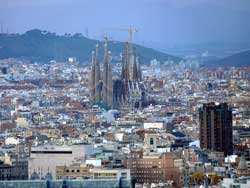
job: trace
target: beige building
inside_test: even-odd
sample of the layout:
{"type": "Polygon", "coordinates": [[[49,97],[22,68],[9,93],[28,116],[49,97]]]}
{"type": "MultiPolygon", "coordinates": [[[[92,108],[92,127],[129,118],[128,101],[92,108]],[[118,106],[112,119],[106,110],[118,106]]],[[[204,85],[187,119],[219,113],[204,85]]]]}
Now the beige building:
{"type": "Polygon", "coordinates": [[[143,127],[144,125],[144,129],[156,129],[165,130],[166,128],[166,122],[144,122],[143,127]]]}
{"type": "Polygon", "coordinates": [[[131,179],[130,172],[130,170],[128,169],[99,169],[95,168],[97,169],[90,169],[91,178],[94,179],[118,179],[123,178],[129,180],[131,179]]]}
{"type": "Polygon", "coordinates": [[[27,128],[29,124],[26,118],[22,117],[18,117],[15,121],[19,126],[21,128],[27,128]]]}
{"type": "Polygon", "coordinates": [[[143,151],[143,155],[146,156],[150,156],[157,155],[157,146],[159,145],[158,140],[158,135],[154,134],[145,134],[144,142],[143,151]]]}
{"type": "Polygon", "coordinates": [[[91,168],[91,166],[84,164],[75,164],[77,165],[61,166],[57,166],[56,169],[56,179],[62,179],[65,177],[69,178],[70,179],[117,179],[124,178],[128,180],[130,180],[131,176],[130,175],[130,170],[128,169],[107,169],[95,168],[91,168]]]}
{"type": "Polygon", "coordinates": [[[90,177],[90,173],[89,170],[90,170],[89,166],[88,166],[84,164],[75,164],[77,165],[65,166],[56,166],[56,179],[64,179],[62,178],[67,177],[69,179],[85,179],[90,177]]]}

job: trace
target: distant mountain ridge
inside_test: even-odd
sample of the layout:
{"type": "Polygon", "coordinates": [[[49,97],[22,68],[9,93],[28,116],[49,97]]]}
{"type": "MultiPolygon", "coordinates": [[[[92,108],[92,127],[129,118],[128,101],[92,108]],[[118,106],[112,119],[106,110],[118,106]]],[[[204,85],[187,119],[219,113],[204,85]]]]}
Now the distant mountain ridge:
{"type": "Polygon", "coordinates": [[[250,66],[250,50],[245,51],[241,52],[240,52],[230,56],[217,60],[205,62],[204,65],[210,67],[212,66],[213,67],[217,66],[226,67],[232,66],[237,67],[243,67],[250,66]]]}
{"type": "MultiPolygon", "coordinates": [[[[103,43],[104,42],[87,38],[80,34],[75,34],[73,35],[67,34],[60,36],[50,32],[37,29],[28,31],[23,34],[0,34],[0,59],[11,58],[21,58],[28,59],[33,61],[42,62],[47,62],[51,60],[62,61],[67,61],[68,57],[76,57],[80,61],[89,61],[91,56],[91,51],[95,49],[95,45],[98,43],[100,47],[100,57],[103,58],[103,43]]],[[[142,63],[148,64],[151,59],[156,59],[162,62],[169,60],[173,60],[175,62],[179,62],[181,58],[166,54],[153,49],[137,45],[133,45],[139,50],[141,58],[142,63]]],[[[124,42],[117,42],[109,41],[109,48],[112,53],[114,60],[119,61],[120,52],[124,52],[125,48],[124,42]]]]}

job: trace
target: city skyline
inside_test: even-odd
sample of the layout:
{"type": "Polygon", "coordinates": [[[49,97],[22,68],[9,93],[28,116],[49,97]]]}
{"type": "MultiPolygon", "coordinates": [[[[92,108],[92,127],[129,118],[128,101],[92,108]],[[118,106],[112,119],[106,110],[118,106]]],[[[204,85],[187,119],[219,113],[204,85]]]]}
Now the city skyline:
{"type": "Polygon", "coordinates": [[[165,0],[106,0],[73,0],[0,0],[0,188],[81,188],[85,187],[104,188],[250,188],[250,36],[250,1],[238,0],[165,0]]]}

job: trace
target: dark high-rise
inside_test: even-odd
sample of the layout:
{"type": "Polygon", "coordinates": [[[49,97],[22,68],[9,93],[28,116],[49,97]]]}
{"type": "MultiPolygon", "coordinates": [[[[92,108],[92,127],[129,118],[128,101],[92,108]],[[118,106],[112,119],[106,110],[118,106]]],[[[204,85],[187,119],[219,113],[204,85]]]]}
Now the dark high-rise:
{"type": "Polygon", "coordinates": [[[199,109],[200,127],[200,144],[201,148],[208,149],[214,151],[224,152],[225,155],[229,155],[233,153],[232,134],[232,111],[228,105],[226,104],[228,103],[222,103],[218,105],[212,102],[212,103],[205,104],[199,109]]]}

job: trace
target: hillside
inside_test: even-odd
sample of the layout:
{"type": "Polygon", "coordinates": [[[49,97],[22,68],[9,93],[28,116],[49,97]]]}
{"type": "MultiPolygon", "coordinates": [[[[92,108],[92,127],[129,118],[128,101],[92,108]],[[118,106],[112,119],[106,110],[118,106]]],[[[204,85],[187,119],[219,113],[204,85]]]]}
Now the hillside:
{"type": "Polygon", "coordinates": [[[220,66],[224,67],[229,66],[241,67],[250,66],[250,50],[242,52],[226,57],[227,58],[225,58],[213,61],[205,62],[205,66],[220,66]]]}
{"type": "MultiPolygon", "coordinates": [[[[101,41],[89,39],[79,34],[72,35],[66,34],[62,36],[59,36],[54,33],[34,29],[27,32],[23,34],[0,34],[0,59],[9,58],[11,57],[28,59],[33,61],[42,62],[47,62],[51,60],[62,61],[66,61],[70,57],[76,57],[80,61],[88,61],[91,56],[91,51],[95,49],[95,44],[98,43],[100,44],[100,56],[103,57],[103,45],[101,41]]],[[[142,63],[149,63],[151,59],[155,58],[163,62],[167,60],[172,60],[176,62],[180,61],[180,58],[176,57],[157,51],[153,49],[140,46],[135,46],[140,49],[141,59],[142,63]]],[[[115,60],[118,59],[120,53],[125,51],[124,43],[120,42],[110,42],[109,47],[115,60]]]]}

